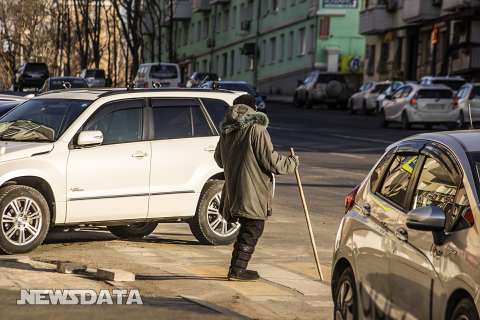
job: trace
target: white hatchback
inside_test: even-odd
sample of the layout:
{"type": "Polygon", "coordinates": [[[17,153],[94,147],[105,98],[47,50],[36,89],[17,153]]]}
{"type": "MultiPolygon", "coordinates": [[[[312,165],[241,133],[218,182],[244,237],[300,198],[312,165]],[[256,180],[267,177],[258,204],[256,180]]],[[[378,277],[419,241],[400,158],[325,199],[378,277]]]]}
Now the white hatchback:
{"type": "Polygon", "coordinates": [[[178,64],[170,63],[146,63],[140,65],[137,72],[134,82],[136,88],[146,88],[169,87],[173,88],[178,87],[181,83],[181,74],[180,69],[178,64]]]}
{"type": "Polygon", "coordinates": [[[229,223],[218,213],[224,173],[215,163],[213,155],[218,139],[218,127],[226,109],[240,93],[223,90],[168,89],[150,90],[83,90],[54,91],[40,95],[23,103],[5,115],[0,122],[0,250],[9,254],[28,252],[41,244],[53,226],[105,225],[114,234],[123,238],[141,238],[153,232],[159,222],[187,222],[196,238],[204,244],[228,244],[234,241],[239,227],[238,223],[229,223]]]}

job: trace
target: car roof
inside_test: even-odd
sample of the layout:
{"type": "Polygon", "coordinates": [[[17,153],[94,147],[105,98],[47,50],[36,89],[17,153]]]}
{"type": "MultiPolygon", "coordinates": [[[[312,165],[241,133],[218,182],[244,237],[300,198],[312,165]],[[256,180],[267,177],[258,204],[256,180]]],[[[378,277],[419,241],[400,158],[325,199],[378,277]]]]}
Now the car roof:
{"type": "Polygon", "coordinates": [[[421,80],[447,80],[465,81],[465,79],[463,77],[459,76],[424,76],[426,77],[422,77],[421,80]]]}
{"type": "Polygon", "coordinates": [[[413,87],[414,90],[444,90],[453,91],[451,88],[443,84],[424,85],[415,83],[408,83],[403,86],[408,86],[413,87]]]}
{"type": "Polygon", "coordinates": [[[68,99],[91,100],[95,100],[102,97],[143,93],[165,93],[163,94],[173,93],[180,98],[182,98],[182,92],[187,97],[192,97],[197,96],[205,98],[205,93],[214,95],[223,94],[230,94],[239,95],[239,92],[221,89],[216,89],[184,88],[169,88],[147,89],[140,88],[136,89],[114,88],[83,88],[75,89],[65,89],[48,91],[48,92],[37,95],[34,99],[68,99]]]}
{"type": "Polygon", "coordinates": [[[457,144],[457,146],[461,146],[464,151],[469,152],[476,152],[480,151],[480,128],[475,130],[464,130],[452,131],[436,132],[424,133],[412,136],[407,138],[401,141],[422,140],[427,140],[436,141],[441,143],[447,146],[452,146],[452,144],[457,144]]]}

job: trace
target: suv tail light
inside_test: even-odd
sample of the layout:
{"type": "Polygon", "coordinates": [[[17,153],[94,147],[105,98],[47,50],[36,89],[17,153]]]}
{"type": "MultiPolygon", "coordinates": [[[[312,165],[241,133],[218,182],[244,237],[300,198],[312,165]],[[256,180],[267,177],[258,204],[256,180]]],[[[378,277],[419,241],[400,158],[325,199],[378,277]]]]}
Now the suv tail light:
{"type": "Polygon", "coordinates": [[[410,103],[411,106],[416,107],[417,107],[417,97],[416,95],[412,97],[409,103],[410,103]]]}
{"type": "Polygon", "coordinates": [[[352,209],[355,204],[355,200],[357,193],[359,189],[359,185],[357,185],[345,198],[345,213],[352,209]]]}

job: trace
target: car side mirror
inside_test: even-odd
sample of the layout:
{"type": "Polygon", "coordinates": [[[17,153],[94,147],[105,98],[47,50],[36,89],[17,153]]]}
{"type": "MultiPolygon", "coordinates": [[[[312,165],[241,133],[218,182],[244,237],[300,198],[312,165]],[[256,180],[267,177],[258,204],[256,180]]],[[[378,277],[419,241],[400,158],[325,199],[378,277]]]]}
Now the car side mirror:
{"type": "Polygon", "coordinates": [[[77,145],[80,146],[88,146],[101,145],[103,142],[103,134],[101,131],[95,130],[91,130],[93,131],[84,131],[80,132],[80,133],[77,140],[77,145]]]}
{"type": "Polygon", "coordinates": [[[442,208],[435,206],[428,206],[414,209],[408,213],[406,223],[407,227],[414,230],[427,231],[438,232],[444,230],[446,221],[446,216],[444,211],[442,208]]]}

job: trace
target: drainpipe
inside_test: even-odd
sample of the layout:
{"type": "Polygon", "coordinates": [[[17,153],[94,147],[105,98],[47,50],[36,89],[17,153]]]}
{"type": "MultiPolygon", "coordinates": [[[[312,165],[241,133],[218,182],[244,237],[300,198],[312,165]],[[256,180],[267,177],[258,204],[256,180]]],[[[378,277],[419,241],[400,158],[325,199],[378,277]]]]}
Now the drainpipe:
{"type": "Polygon", "coordinates": [[[260,20],[261,12],[261,0],[258,0],[257,5],[257,19],[255,35],[255,47],[253,61],[253,86],[258,89],[258,69],[259,49],[259,44],[260,28],[260,24],[261,18],[260,20]]]}

